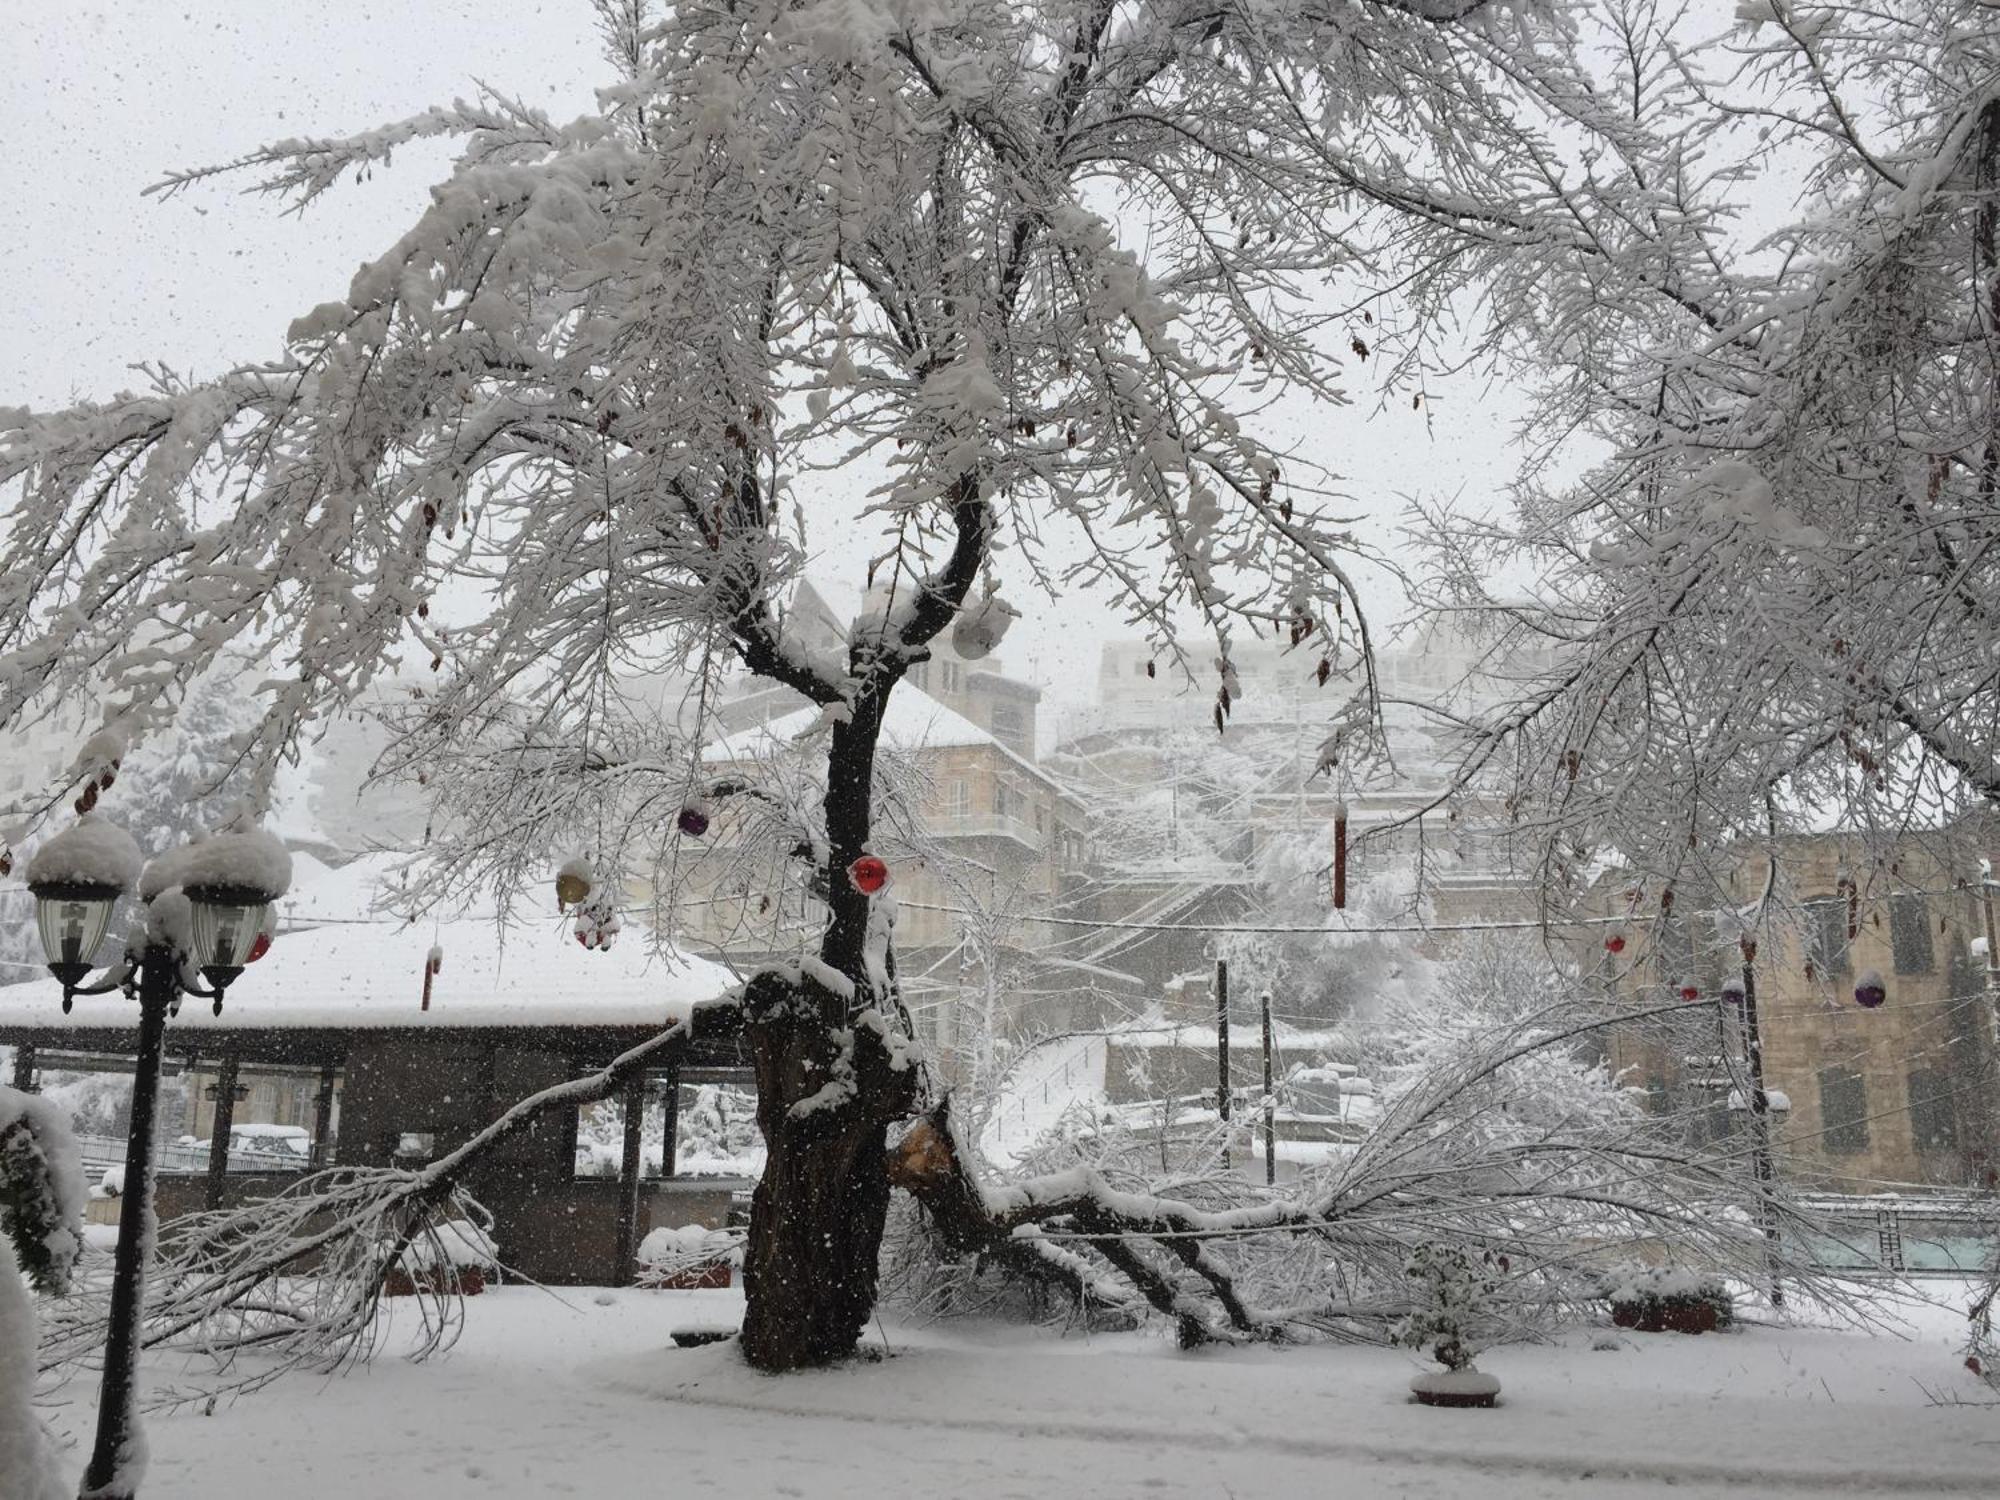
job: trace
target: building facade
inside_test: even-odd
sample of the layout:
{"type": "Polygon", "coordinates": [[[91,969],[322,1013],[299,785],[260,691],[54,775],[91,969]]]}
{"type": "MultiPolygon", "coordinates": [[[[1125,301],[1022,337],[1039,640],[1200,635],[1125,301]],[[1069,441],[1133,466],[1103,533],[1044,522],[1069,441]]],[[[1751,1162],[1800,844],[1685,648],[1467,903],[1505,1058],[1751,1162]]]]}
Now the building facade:
{"type": "MultiPolygon", "coordinates": [[[[1852,1194],[1988,1187],[1996,1164],[1996,994],[1986,940],[1988,889],[1982,888],[1982,861],[1997,845],[1988,826],[1968,827],[1880,843],[1832,834],[1786,840],[1777,851],[1782,909],[1758,935],[1748,970],[1767,1090],[1784,1106],[1769,1116],[1778,1161],[1787,1177],[1803,1185],[1852,1194]]],[[[1688,1113],[1698,1138],[1739,1141],[1748,1122],[1747,1009],[1725,986],[1742,987],[1746,967],[1741,942],[1706,913],[1655,919],[1633,934],[1633,952],[1617,958],[1598,950],[1585,958],[1617,995],[1633,1006],[1670,1004],[1691,989],[1684,1016],[1616,1029],[1608,1058],[1661,1112],[1688,1113]]],[[[1765,887],[1768,866],[1762,854],[1746,859],[1733,876],[1735,891],[1747,904],[1765,887]]]]}

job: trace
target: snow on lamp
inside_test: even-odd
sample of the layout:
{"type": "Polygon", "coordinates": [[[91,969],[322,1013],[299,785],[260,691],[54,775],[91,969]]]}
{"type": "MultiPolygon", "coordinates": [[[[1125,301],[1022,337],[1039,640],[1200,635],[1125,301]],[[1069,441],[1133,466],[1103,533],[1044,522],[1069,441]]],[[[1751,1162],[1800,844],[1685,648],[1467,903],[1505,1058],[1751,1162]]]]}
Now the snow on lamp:
{"type": "Polygon", "coordinates": [[[27,886],[36,899],[38,930],[48,967],[68,992],[78,987],[89,973],[107,933],[116,901],[135,884],[141,863],[138,848],[123,830],[91,814],[42,844],[27,867],[27,886]]]}
{"type": "Polygon", "coordinates": [[[187,953],[215,992],[218,1011],[221,993],[239,976],[244,966],[269,951],[273,904],[290,888],[291,858],[280,841],[251,822],[239,821],[224,830],[160,857],[147,867],[141,882],[141,894],[151,902],[168,889],[179,888],[188,900],[187,953]]]}

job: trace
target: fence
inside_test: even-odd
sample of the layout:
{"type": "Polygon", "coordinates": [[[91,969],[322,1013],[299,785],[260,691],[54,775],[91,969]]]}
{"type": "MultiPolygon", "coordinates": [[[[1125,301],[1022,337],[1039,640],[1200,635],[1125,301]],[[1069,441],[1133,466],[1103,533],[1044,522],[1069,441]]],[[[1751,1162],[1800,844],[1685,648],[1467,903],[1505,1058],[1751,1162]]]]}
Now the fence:
{"type": "Polygon", "coordinates": [[[1803,1200],[1800,1206],[1829,1225],[1825,1232],[1807,1235],[1805,1247],[1817,1264],[1827,1269],[1858,1274],[1962,1276],[1982,1275],[2000,1262],[2000,1199],[1896,1194],[1855,1196],[1815,1196],[1803,1200]]]}
{"type": "MultiPolygon", "coordinates": [[[[238,1140],[230,1146],[226,1169],[232,1173],[304,1171],[308,1164],[307,1157],[289,1149],[254,1146],[238,1140]]],[[[123,1137],[78,1134],[77,1140],[87,1181],[96,1184],[107,1170],[124,1167],[127,1143],[123,1137]]],[[[205,1174],[209,1166],[209,1145],[160,1142],[155,1147],[156,1170],[165,1173],[205,1174]]]]}

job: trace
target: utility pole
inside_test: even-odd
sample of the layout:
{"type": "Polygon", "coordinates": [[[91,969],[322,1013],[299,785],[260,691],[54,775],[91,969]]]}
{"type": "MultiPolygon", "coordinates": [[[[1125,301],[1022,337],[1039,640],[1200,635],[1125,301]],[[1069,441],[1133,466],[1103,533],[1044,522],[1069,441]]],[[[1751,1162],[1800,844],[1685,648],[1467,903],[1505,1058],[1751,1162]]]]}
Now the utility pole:
{"type": "Polygon", "coordinates": [[[1754,974],[1755,942],[1747,937],[1742,940],[1742,1005],[1746,1058],[1749,1071],[1753,1161],[1758,1190],[1758,1214],[1766,1244],[1770,1296],[1773,1307],[1781,1307],[1785,1299],[1779,1271],[1779,1231],[1774,1204],[1775,1168],[1771,1146],[1769,1098],[1766,1089],[1754,974]]]}
{"type": "Polygon", "coordinates": [[[1218,1113],[1223,1132],[1221,1164],[1226,1172],[1232,1164],[1228,1141],[1228,1129],[1231,1117],[1230,1080],[1230,1048],[1227,962],[1219,959],[1216,965],[1215,991],[1217,1008],[1218,1041],[1217,1046],[1217,1091],[1218,1113]]]}
{"type": "Polygon", "coordinates": [[[1994,880],[1990,861],[1982,859],[1980,863],[1980,884],[1986,951],[1984,957],[1984,991],[1987,1002],[1984,1026],[1986,1070],[1985,1085],[1979,1095],[1985,1100],[1984,1116],[1986,1160],[1984,1177],[1989,1188],[1995,1181],[1995,1170],[2000,1167],[2000,1121],[1995,1120],[1993,1081],[2000,1066],[2000,933],[1996,933],[1994,891],[2000,884],[1994,880]]]}
{"type": "Polygon", "coordinates": [[[1993,879],[1989,862],[1982,860],[1980,881],[1986,944],[1984,969],[1985,993],[1989,1003],[1986,1017],[1989,1055],[2000,1045],[2000,938],[1996,938],[1996,927],[1993,894],[1999,883],[1993,879]]]}
{"type": "Polygon", "coordinates": [[[1260,996],[1263,1065],[1264,1127],[1267,1186],[1275,1184],[1276,1102],[1274,1088],[1274,1065],[1273,1026],[1270,991],[1265,989],[1260,996]]]}

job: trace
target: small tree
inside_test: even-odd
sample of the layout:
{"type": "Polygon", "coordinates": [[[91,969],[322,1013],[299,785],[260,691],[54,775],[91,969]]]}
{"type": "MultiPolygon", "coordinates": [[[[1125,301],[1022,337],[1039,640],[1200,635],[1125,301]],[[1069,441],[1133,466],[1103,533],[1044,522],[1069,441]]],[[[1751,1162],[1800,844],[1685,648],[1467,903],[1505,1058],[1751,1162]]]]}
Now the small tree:
{"type": "Polygon", "coordinates": [[[1396,1329],[1397,1342],[1410,1348],[1425,1349],[1450,1373],[1471,1369],[1477,1354],[1483,1322],[1491,1319],[1498,1286],[1490,1254],[1477,1258],[1464,1246],[1432,1241],[1416,1246],[1405,1268],[1416,1307],[1396,1329]]]}

